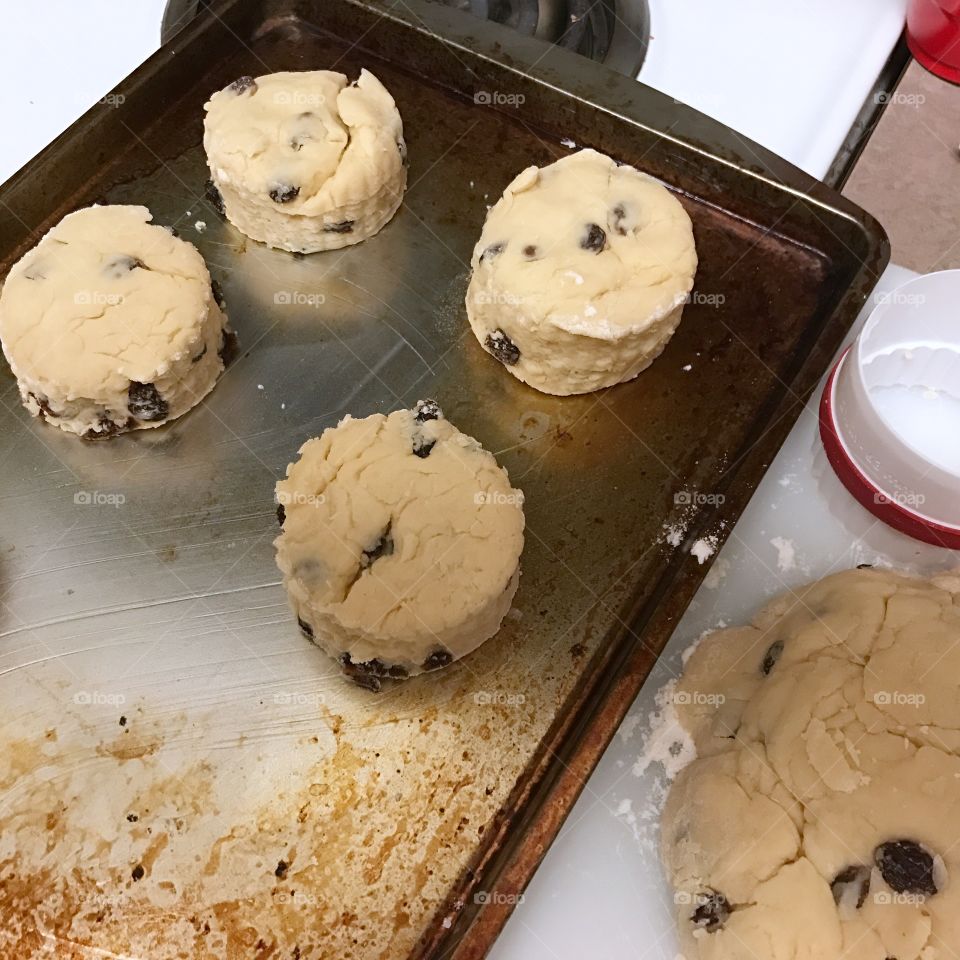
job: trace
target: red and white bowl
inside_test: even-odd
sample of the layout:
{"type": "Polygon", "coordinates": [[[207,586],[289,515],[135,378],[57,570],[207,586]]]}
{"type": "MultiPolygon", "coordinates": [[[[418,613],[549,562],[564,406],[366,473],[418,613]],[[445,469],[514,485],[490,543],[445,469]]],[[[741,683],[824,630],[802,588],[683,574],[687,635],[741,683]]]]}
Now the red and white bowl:
{"type": "Polygon", "coordinates": [[[921,276],[898,287],[876,306],[855,342],[841,357],[829,377],[820,405],[820,430],[827,457],[845,487],[869,511],[889,525],[914,538],[945,548],[960,549],[960,269],[921,276]]]}

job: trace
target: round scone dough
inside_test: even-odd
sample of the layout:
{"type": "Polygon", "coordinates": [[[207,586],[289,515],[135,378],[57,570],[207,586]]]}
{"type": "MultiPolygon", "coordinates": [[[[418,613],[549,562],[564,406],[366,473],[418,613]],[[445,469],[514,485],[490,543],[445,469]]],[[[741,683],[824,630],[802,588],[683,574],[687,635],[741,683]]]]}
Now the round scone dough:
{"type": "Polygon", "coordinates": [[[516,377],[546,394],[565,395],[585,393],[633,379],[659,355],[676,329],[693,283],[697,262],[691,220],[677,199],[655,179],[588,148],[542,168],[528,167],[514,179],[487,217],[472,259],[472,274],[466,301],[469,322],[480,343],[516,377]]]}
{"type": "Polygon", "coordinates": [[[391,219],[401,203],[406,184],[406,152],[401,119],[391,95],[374,75],[364,69],[353,84],[341,73],[329,71],[284,72],[253,78],[245,76],[213,95],[206,105],[204,142],[215,198],[217,191],[226,217],[247,236],[283,250],[306,253],[340,248],[372,237],[391,219]]]}
{"type": "Polygon", "coordinates": [[[229,333],[220,295],[198,250],[163,226],[151,224],[151,214],[144,206],[91,206],[68,215],[11,269],[0,295],[0,341],[17,381],[24,404],[32,414],[87,439],[100,439],[131,430],[159,426],[186,413],[211,391],[224,367],[222,355],[229,333]]]}
{"type": "Polygon", "coordinates": [[[712,633],[693,651],[672,700],[696,747],[697,759],[683,769],[670,791],[662,822],[663,859],[676,891],[679,927],[686,960],[952,960],[960,943],[960,753],[960,575],[944,575],[929,581],[864,568],[835,575],[778,599],[747,627],[712,633]]]}
{"type": "Polygon", "coordinates": [[[355,419],[349,417],[305,444],[276,491],[282,534],[276,539],[277,561],[302,631],[340,663],[345,674],[362,686],[378,690],[384,677],[399,679],[444,666],[468,654],[496,633],[513,600],[519,580],[524,523],[522,492],[512,488],[506,472],[478,442],[455,429],[433,401],[422,401],[413,409],[355,419]]]}

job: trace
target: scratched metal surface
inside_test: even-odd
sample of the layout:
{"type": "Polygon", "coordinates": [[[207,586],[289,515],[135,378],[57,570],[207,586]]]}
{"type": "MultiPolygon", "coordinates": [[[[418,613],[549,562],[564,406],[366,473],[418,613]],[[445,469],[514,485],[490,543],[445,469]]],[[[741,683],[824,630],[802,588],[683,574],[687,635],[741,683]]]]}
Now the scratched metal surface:
{"type": "MultiPolygon", "coordinates": [[[[8,957],[279,958],[395,958],[422,952],[483,900],[457,901],[472,868],[487,861],[557,731],[620,646],[636,642],[624,619],[657,590],[686,598],[702,574],[663,533],[674,522],[723,536],[719,512],[693,517],[676,494],[712,491],[748,446],[825,328],[824,357],[852,308],[846,288],[865,296],[870,276],[810,246],[814,220],[777,216],[778,234],[716,204],[716,168],[697,196],[691,158],[652,148],[621,118],[593,129],[592,114],[550,92],[567,124],[547,132],[548,114],[489,110],[423,79],[432,41],[340,1],[289,6],[300,20],[266,18],[278,4],[221,2],[219,20],[199,25],[119,88],[125,102],[104,103],[3,191],[3,269],[66,211],[92,201],[142,203],[198,246],[223,288],[241,351],[207,402],[165,428],[88,445],[26,416],[5,364],[0,379],[0,951],[8,957]],[[273,560],[273,486],[302,442],[343,417],[408,405],[424,395],[438,398],[450,419],[496,453],[526,497],[528,536],[517,602],[500,634],[463,663],[372,695],[344,683],[332,663],[300,636],[289,612],[273,560]],[[488,208],[519,168],[563,155],[562,135],[594,144],[661,173],[673,163],[695,225],[701,261],[695,301],[663,357],[636,382],[604,393],[565,400],[538,394],[504,374],[474,341],[462,312],[469,254],[488,208]],[[399,215],[378,237],[348,250],[298,259],[245,240],[203,200],[202,105],[209,93],[241,74],[334,65],[354,76],[362,64],[373,68],[399,101],[410,150],[410,188],[399,215]],[[378,60],[391,47],[410,56],[378,60]]],[[[449,89],[467,52],[459,50],[429,73],[449,89]]],[[[670,627],[653,619],[638,639],[655,654],[670,627]]],[[[875,237],[862,256],[875,266],[886,254],[875,237]]],[[[778,193],[760,185],[755,200],[761,207],[778,193]]],[[[499,40],[470,38],[492,57],[499,40]]]]}

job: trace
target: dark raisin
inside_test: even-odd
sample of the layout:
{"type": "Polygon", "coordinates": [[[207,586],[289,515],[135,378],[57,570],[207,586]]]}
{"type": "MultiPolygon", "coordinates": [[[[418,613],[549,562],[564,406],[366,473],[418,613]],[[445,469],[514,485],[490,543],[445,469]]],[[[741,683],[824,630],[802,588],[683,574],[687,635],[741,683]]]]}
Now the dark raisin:
{"type": "Polygon", "coordinates": [[[235,332],[227,328],[223,328],[221,332],[221,339],[218,354],[224,366],[228,366],[235,358],[238,350],[238,337],[235,332]]]}
{"type": "Polygon", "coordinates": [[[429,439],[419,436],[414,436],[412,446],[412,453],[419,458],[425,459],[429,456],[436,444],[435,440],[429,439]]]}
{"type": "Polygon", "coordinates": [[[103,267],[103,271],[106,276],[111,279],[121,279],[127,274],[138,268],[145,268],[145,264],[137,258],[127,255],[118,255],[107,261],[103,267]]]}
{"type": "Polygon", "coordinates": [[[934,857],[916,841],[904,839],[884,843],[877,846],[874,853],[875,863],[887,884],[896,892],[926,895],[935,895],[938,891],[934,876],[934,857]]]}
{"type": "Polygon", "coordinates": [[[128,721],[126,716],[121,716],[119,719],[119,725],[122,727],[126,727],[128,721]]]}
{"type": "Polygon", "coordinates": [[[129,813],[126,818],[129,823],[135,823],[139,821],[139,816],[133,813],[129,813]]]}
{"type": "Polygon", "coordinates": [[[539,253],[538,248],[534,245],[528,245],[523,248],[522,253],[525,259],[529,260],[533,260],[537,258],[539,253]]]}
{"type": "Polygon", "coordinates": [[[312,628],[308,623],[298,616],[297,621],[299,627],[302,633],[309,639],[314,639],[314,632],[312,628]]]}
{"type": "Polygon", "coordinates": [[[390,678],[397,679],[406,679],[409,675],[408,671],[404,666],[397,664],[387,667],[387,674],[390,678]]]}
{"type": "Polygon", "coordinates": [[[506,249],[506,242],[497,242],[488,246],[481,254],[479,260],[481,262],[492,259],[500,255],[506,249]]]}
{"type": "Polygon", "coordinates": [[[422,666],[425,671],[430,671],[439,669],[450,664],[453,660],[453,656],[447,649],[440,647],[428,656],[422,666]]]}
{"type": "Polygon", "coordinates": [[[58,415],[51,408],[47,399],[30,391],[27,396],[36,403],[39,408],[39,415],[40,419],[45,420],[48,418],[58,419],[58,415]]]}
{"type": "Polygon", "coordinates": [[[382,662],[376,659],[363,662],[353,662],[349,653],[343,653],[339,659],[344,675],[359,686],[372,692],[379,692],[382,686],[381,678],[387,675],[387,668],[382,662]]]}
{"type": "Polygon", "coordinates": [[[272,200],[279,204],[285,204],[294,200],[298,197],[300,190],[299,186],[287,184],[278,184],[269,191],[269,195],[272,200]]]}
{"type": "Polygon", "coordinates": [[[207,346],[205,343],[200,353],[192,358],[191,362],[196,363],[203,359],[207,352],[207,346]]]}
{"type": "Polygon", "coordinates": [[[405,142],[401,140],[396,141],[397,148],[401,158],[402,163],[406,164],[407,160],[407,148],[405,142]]]}
{"type": "Polygon", "coordinates": [[[415,420],[418,422],[425,422],[431,420],[443,419],[443,415],[442,411],[438,404],[433,399],[425,399],[417,402],[415,406],[415,420]]]}
{"type": "Polygon", "coordinates": [[[168,405],[152,382],[146,384],[134,381],[130,383],[128,390],[128,407],[131,415],[141,421],[151,422],[165,419],[169,411],[168,405]]]}
{"type": "Polygon", "coordinates": [[[519,361],[521,354],[519,349],[507,335],[499,328],[485,336],[485,345],[488,351],[504,365],[514,365],[519,361]]]}
{"type": "Polygon", "coordinates": [[[603,251],[606,245],[606,232],[596,223],[587,225],[587,232],[580,241],[580,248],[596,253],[599,253],[603,251]]]}
{"type": "Polygon", "coordinates": [[[258,88],[256,81],[250,76],[242,76],[230,84],[226,89],[232,93],[241,94],[247,91],[256,92],[258,88]]]}
{"type": "Polygon", "coordinates": [[[871,869],[867,866],[859,865],[854,865],[846,868],[838,873],[831,883],[831,888],[835,902],[838,906],[846,895],[848,890],[854,890],[856,894],[856,908],[861,909],[868,895],[870,888],[871,869]]]}
{"type": "Polygon", "coordinates": [[[222,287],[218,280],[211,280],[211,289],[213,298],[218,307],[223,310],[225,306],[225,300],[222,287]]]}
{"type": "Polygon", "coordinates": [[[732,911],[730,905],[725,896],[715,891],[710,891],[709,893],[697,895],[698,906],[689,919],[696,926],[705,930],[710,934],[722,928],[732,911]]]}
{"type": "Polygon", "coordinates": [[[777,640],[768,648],[763,658],[761,666],[761,671],[764,676],[768,676],[780,658],[784,648],[784,640],[777,640]]]}
{"type": "Polygon", "coordinates": [[[627,230],[623,227],[623,222],[626,216],[626,211],[624,203],[619,203],[612,208],[611,212],[612,224],[615,231],[620,235],[627,235],[627,230]]]}
{"type": "Polygon", "coordinates": [[[82,439],[92,441],[111,438],[126,430],[128,430],[135,426],[135,421],[132,417],[121,423],[114,422],[105,412],[99,416],[97,426],[88,430],[82,435],[82,439]]]}
{"type": "Polygon", "coordinates": [[[282,503],[277,505],[276,512],[277,519],[280,526],[283,527],[285,520],[285,508],[282,503]]]}
{"type": "Polygon", "coordinates": [[[277,878],[282,879],[286,876],[289,866],[287,862],[283,860],[280,860],[275,869],[274,874],[277,878]]]}
{"type": "Polygon", "coordinates": [[[362,570],[369,567],[377,560],[384,556],[389,556],[393,554],[394,550],[394,541],[391,533],[392,523],[390,521],[376,542],[369,548],[363,551],[360,562],[362,570]]]}
{"type": "Polygon", "coordinates": [[[205,195],[207,200],[216,212],[225,217],[225,208],[222,194],[212,180],[207,180],[205,187],[205,195]]]}
{"type": "Polygon", "coordinates": [[[131,874],[133,881],[137,882],[141,880],[145,875],[145,871],[144,867],[139,863],[133,870],[131,874]]]}
{"type": "Polygon", "coordinates": [[[866,563],[862,563],[857,565],[857,570],[868,569],[872,569],[874,564],[866,563]]]}
{"type": "Polygon", "coordinates": [[[342,234],[350,233],[353,231],[354,221],[350,220],[346,220],[331,224],[325,224],[323,228],[324,232],[342,234]]]}

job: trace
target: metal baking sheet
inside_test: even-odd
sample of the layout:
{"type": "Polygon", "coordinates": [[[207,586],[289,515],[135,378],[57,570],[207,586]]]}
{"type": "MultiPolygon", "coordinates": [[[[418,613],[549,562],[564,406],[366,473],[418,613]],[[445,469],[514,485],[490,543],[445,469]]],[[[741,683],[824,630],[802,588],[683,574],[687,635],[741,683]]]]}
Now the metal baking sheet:
{"type": "Polygon", "coordinates": [[[207,403],[168,427],[90,445],[27,417],[5,364],[0,375],[0,954],[11,957],[256,958],[260,960],[480,957],[494,939],[705,571],[688,551],[699,536],[722,541],[888,258],[885,236],[867,215],[790,166],[671,99],[570,55],[430,3],[364,4],[341,0],[219,0],[0,190],[0,270],[8,267],[66,212],[91,202],[140,202],[198,246],[224,289],[241,350],[207,403]],[[517,602],[499,635],[464,662],[373,695],[343,682],[333,664],[298,634],[273,564],[273,486],[302,441],[341,419],[408,405],[424,395],[438,398],[449,418],[495,453],[526,496],[527,542],[517,602]],[[566,139],[595,147],[658,176],[676,191],[694,219],[700,262],[695,295],[664,355],[634,383],[583,397],[553,399],[505,375],[469,334],[463,310],[469,255],[487,209],[518,169],[564,155],[566,139]],[[356,74],[362,65],[377,73],[399,102],[409,144],[410,188],[398,217],[376,238],[340,252],[297,258],[245,241],[203,199],[202,103],[237,75],[320,67],[356,74]]]}

